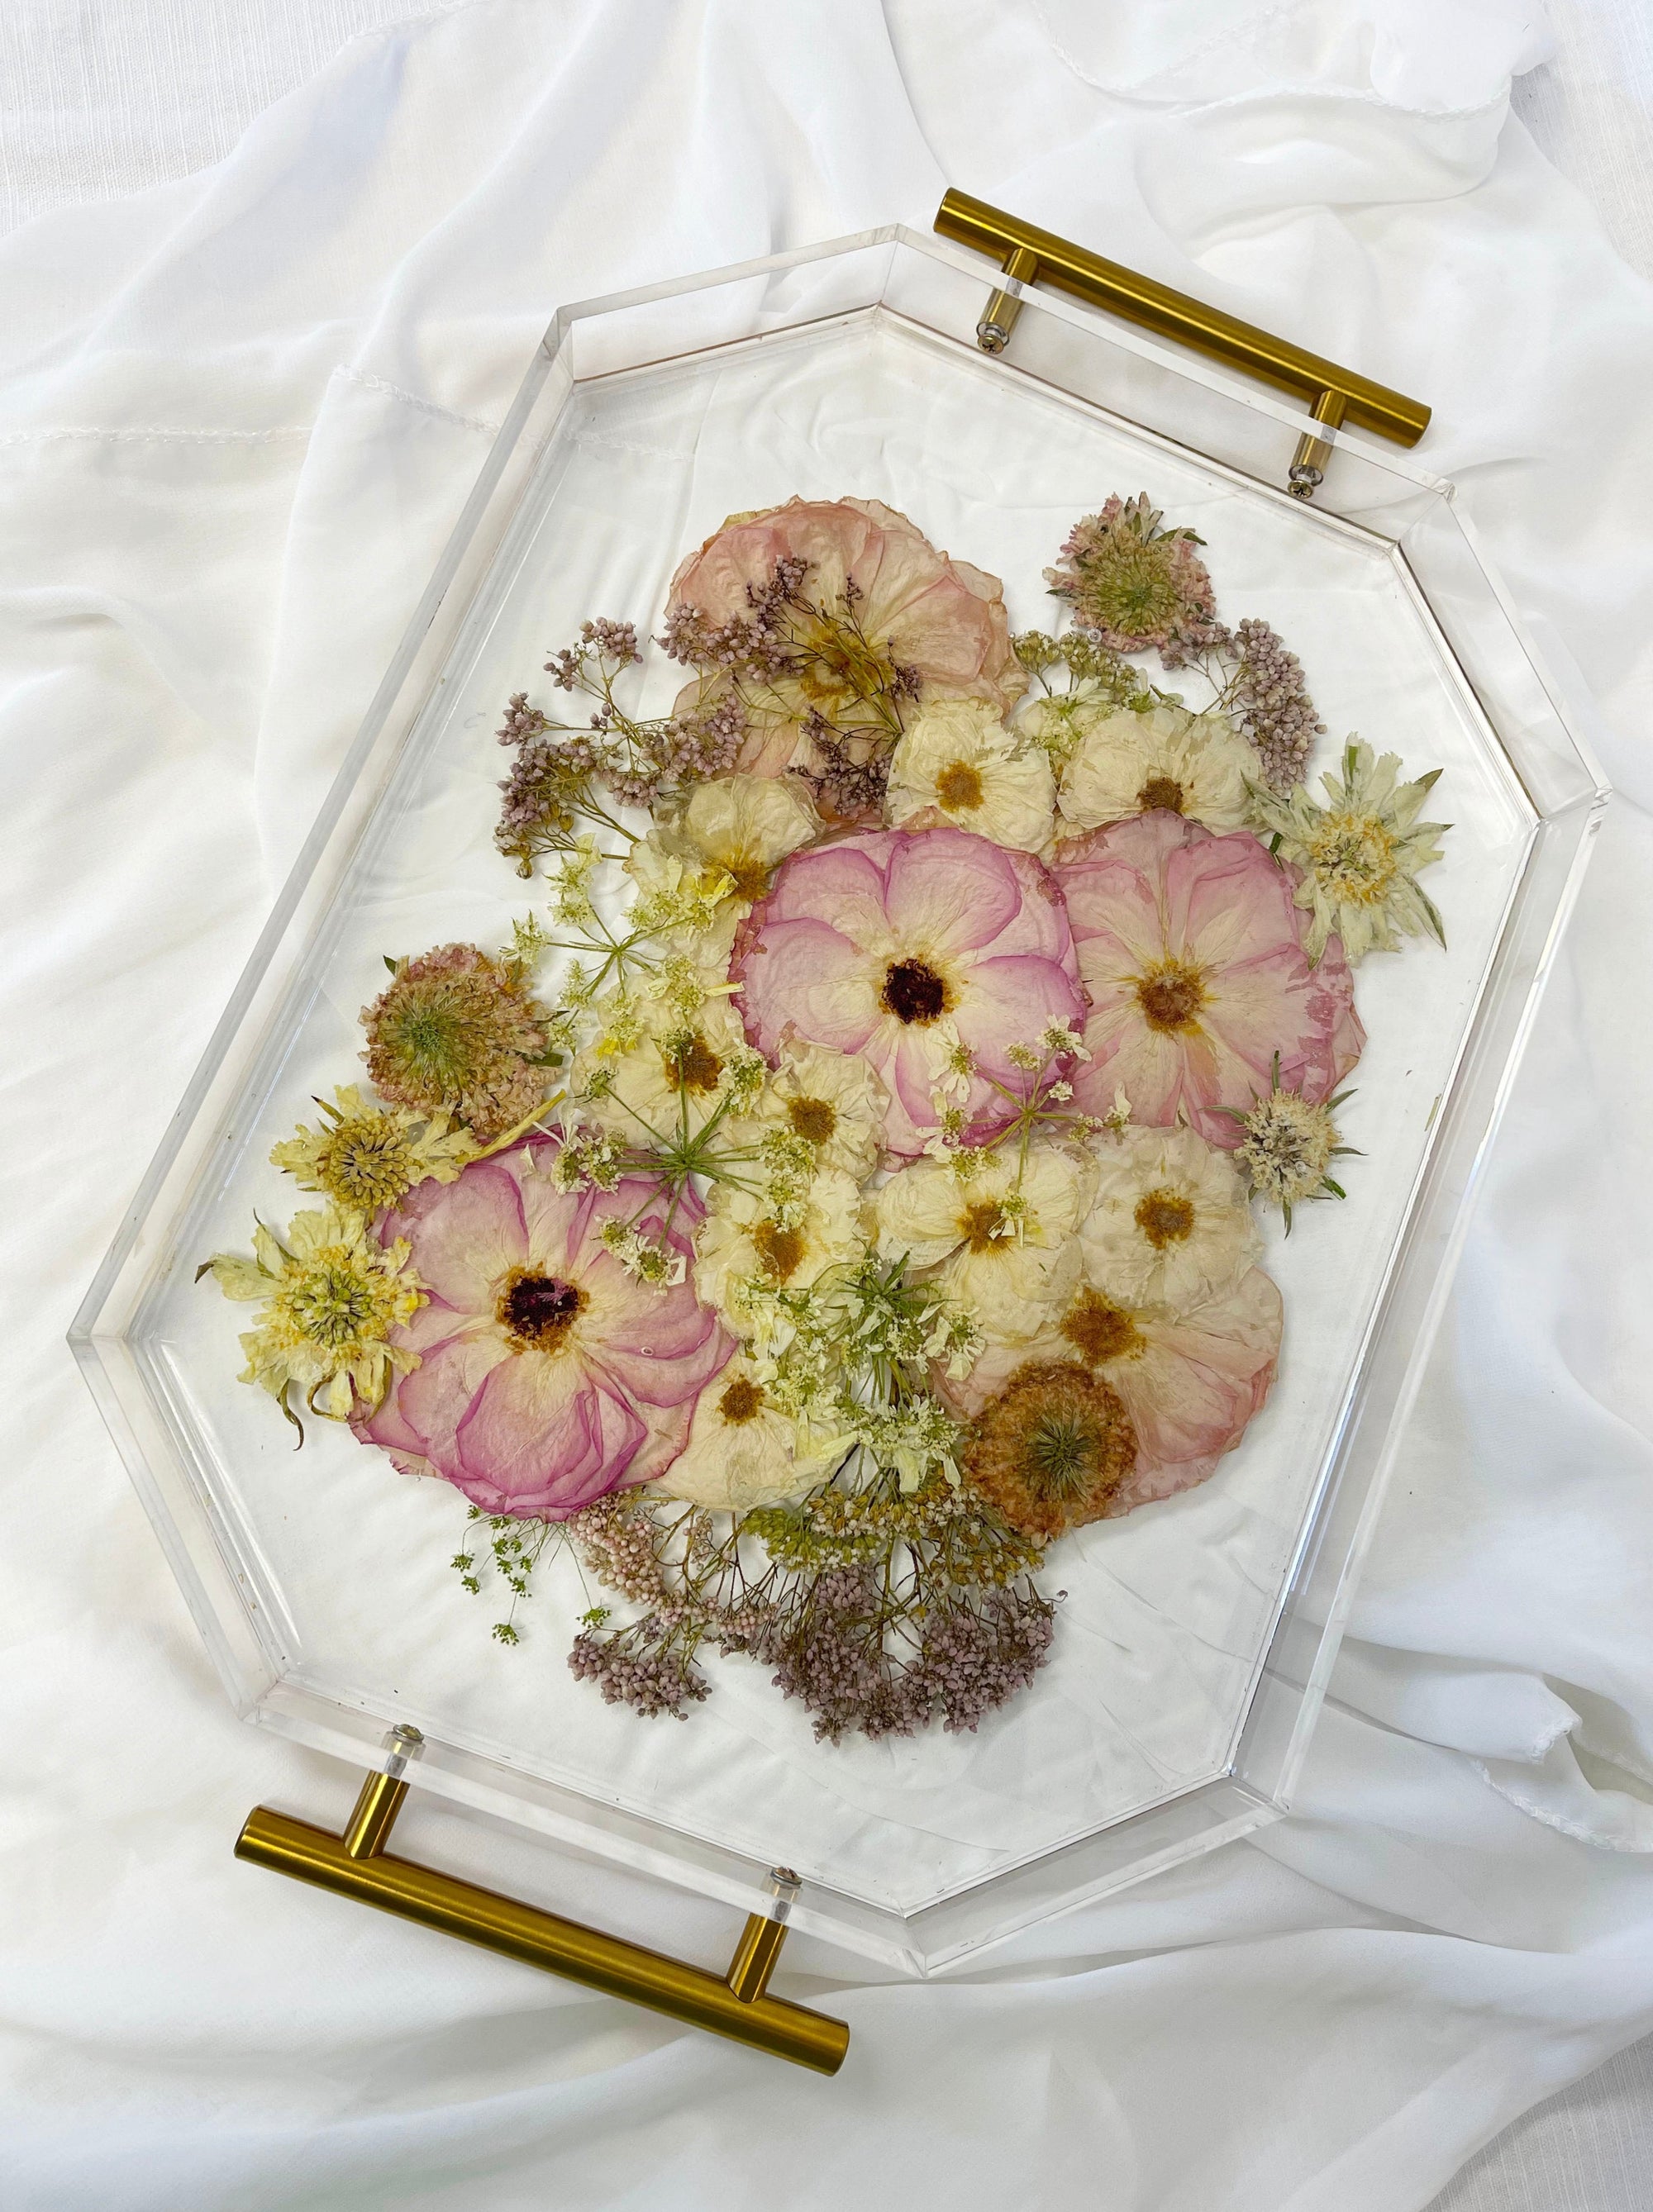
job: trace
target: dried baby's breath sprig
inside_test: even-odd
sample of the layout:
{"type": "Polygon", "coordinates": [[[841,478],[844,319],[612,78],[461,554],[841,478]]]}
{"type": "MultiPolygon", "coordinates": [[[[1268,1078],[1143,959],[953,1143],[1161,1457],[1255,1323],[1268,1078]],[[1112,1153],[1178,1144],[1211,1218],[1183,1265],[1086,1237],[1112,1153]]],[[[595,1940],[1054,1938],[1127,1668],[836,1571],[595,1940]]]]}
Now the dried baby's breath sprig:
{"type": "Polygon", "coordinates": [[[467,1521],[473,1532],[469,1541],[449,1562],[465,1590],[473,1596],[483,1594],[482,1571],[489,1569],[512,1595],[507,1618],[494,1624],[490,1632],[495,1640],[511,1647],[523,1640],[514,1622],[519,1603],[531,1595],[533,1573],[548,1547],[555,1549],[565,1540],[563,1524],[539,1518],[489,1516],[479,1505],[468,1508],[467,1521]],[[477,1549],[477,1539],[486,1531],[486,1553],[477,1549]]]}

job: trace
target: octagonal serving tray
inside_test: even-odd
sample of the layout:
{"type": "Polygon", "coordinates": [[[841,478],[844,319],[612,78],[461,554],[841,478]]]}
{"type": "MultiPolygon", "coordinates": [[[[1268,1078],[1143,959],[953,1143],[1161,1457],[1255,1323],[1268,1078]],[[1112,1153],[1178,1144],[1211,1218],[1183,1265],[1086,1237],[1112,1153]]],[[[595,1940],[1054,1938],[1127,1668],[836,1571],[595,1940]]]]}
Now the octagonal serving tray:
{"type": "MultiPolygon", "coordinates": [[[[1258,1826],[1288,1806],[1397,1437],[1441,1307],[1471,1197],[1606,794],[1586,750],[1458,509],[1451,487],[1322,417],[1324,479],[1309,501],[1285,489],[1304,412],[1067,300],[1029,290],[1002,353],[977,340],[993,273],[971,252],[893,228],[561,311],[547,332],[471,496],[143,1188],[75,1322],[72,1341],[236,1707],[250,1722],[379,1769],[388,1728],[417,1729],[419,1784],[599,1856],[761,1912],[778,1862],[801,1879],[792,1921],[913,1972],[933,1972],[1032,1921],[1258,1826]],[[1004,580],[1013,627],[1052,625],[1040,574],[1079,515],[1145,489],[1171,522],[1197,530],[1225,611],[1267,618],[1297,653],[1328,730],[1310,781],[1351,732],[1442,775],[1433,805],[1454,827],[1431,881],[1449,943],[1366,960],[1357,980],[1369,1040],[1343,1123],[1357,1161],[1346,1203],[1305,1209],[1291,1239],[1267,1232],[1288,1322],[1271,1401],[1209,1483],[1054,1547],[1042,1580],[1064,1592],[1054,1656],[1030,1690],[971,1734],[823,1745],[749,1661],[714,1662],[714,1695],[683,1724],[605,1705],[562,1662],[582,1594],[566,1559],[545,1576],[519,1650],[502,1650],[447,1565],[464,1541],[464,1499],[318,1423],[301,1452],[262,1395],[237,1382],[239,1310],[192,1280],[198,1263],[294,1204],[268,1152],[355,1064],[357,1011],[383,983],[383,957],[461,938],[496,945],[538,896],[494,851],[500,709],[590,613],[657,624],[675,564],[732,514],[804,497],[870,496],[907,513],[934,544],[1004,580]]],[[[657,650],[644,673],[652,702],[675,688],[657,650]]]]}

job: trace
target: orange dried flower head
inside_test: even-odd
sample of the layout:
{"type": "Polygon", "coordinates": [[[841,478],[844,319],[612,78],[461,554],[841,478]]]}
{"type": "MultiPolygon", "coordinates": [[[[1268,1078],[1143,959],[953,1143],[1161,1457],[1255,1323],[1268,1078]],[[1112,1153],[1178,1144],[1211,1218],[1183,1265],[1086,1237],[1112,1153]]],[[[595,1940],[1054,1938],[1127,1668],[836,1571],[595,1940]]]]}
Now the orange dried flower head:
{"type": "Polygon", "coordinates": [[[1134,1467],[1138,1449],[1136,1433],[1121,1397],[1109,1384],[1076,1364],[1037,1362],[1020,1368],[977,1417],[969,1431],[961,1464],[969,1480],[1012,1526],[1046,1541],[1101,1516],[1134,1467]]]}

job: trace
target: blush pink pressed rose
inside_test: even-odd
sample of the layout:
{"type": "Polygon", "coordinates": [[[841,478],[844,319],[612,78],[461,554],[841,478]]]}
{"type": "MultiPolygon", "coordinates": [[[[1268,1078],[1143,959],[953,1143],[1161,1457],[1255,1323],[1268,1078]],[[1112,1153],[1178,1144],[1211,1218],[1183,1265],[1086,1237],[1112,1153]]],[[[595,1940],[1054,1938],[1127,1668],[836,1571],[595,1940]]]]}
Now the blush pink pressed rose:
{"type": "Polygon", "coordinates": [[[1103,1508],[1102,1517],[1113,1517],[1198,1485],[1210,1476],[1264,1404],[1275,1377],[1284,1313],[1278,1287],[1264,1272],[1253,1267],[1214,1293],[1179,1311],[1162,1306],[1135,1307],[1083,1285],[1060,1317],[1030,1344],[987,1350],[962,1382],[951,1381],[939,1364],[933,1376],[937,1389],[960,1414],[974,1417],[1004,1392],[1016,1374],[1027,1364],[1075,1364],[1113,1389],[1130,1417],[1138,1447],[1134,1466],[1103,1508]]]}
{"type": "Polygon", "coordinates": [[[993,1084],[1022,1097],[1032,1078],[1008,1058],[1008,1047],[1036,1042],[1051,1024],[1080,1025],[1085,1013],[1067,914],[1049,873],[1035,858],[952,828],[865,834],[791,856],[738,934],[731,969],[750,1040],[774,1063],[784,1043],[795,1040],[862,1056],[882,1079],[889,1095],[882,1140],[891,1152],[916,1156],[940,1123],[938,1097],[961,1111],[972,1137],[981,1138],[1014,1118],[1015,1107],[993,1084]]]}
{"type": "Polygon", "coordinates": [[[730,1358],[734,1344],[685,1280],[662,1291],[635,1279],[600,1241],[604,1224],[616,1218],[664,1242],[687,1263],[702,1208],[686,1191],[667,1230],[665,1203],[648,1182],[628,1177],[611,1192],[558,1190],[550,1175],[558,1148],[554,1139],[536,1137],[467,1168],[453,1183],[421,1182],[380,1226],[383,1239],[404,1238],[413,1251],[429,1302],[392,1340],[420,1361],[398,1379],[375,1414],[353,1424],[359,1437],[383,1448],[403,1472],[441,1475],[489,1514],[564,1518],[612,1490],[659,1475],[684,1447],[698,1395],[730,1358]]]}
{"type": "MultiPolygon", "coordinates": [[[[780,507],[732,519],[678,568],[668,590],[668,605],[689,604],[714,624],[749,613],[748,587],[761,591],[783,558],[808,563],[801,590],[812,603],[829,611],[837,609],[851,580],[860,594],[854,608],[861,632],[875,651],[919,677],[925,695],[948,693],[983,698],[1004,713],[1019,697],[1027,680],[1010,647],[1008,620],[999,580],[938,550],[905,516],[874,500],[806,501],[796,496],[780,507]]],[[[835,695],[830,666],[821,666],[794,684],[783,679],[773,688],[773,713],[753,713],[751,732],[737,765],[747,772],[774,775],[811,757],[802,724],[812,708],[836,724],[850,694],[835,695]]],[[[690,687],[678,702],[681,710],[697,698],[699,687],[690,687]]]]}
{"type": "Polygon", "coordinates": [[[1220,836],[1163,809],[1121,821],[1060,848],[1054,871],[1067,902],[1081,975],[1091,1003],[1084,1040],[1091,1057],[1075,1077],[1076,1103],[1086,1111],[1106,1115],[1121,1086],[1138,1123],[1166,1127],[1182,1118],[1212,1145],[1233,1150],[1245,1133],[1225,1109],[1244,1114],[1272,1087],[1277,1054],[1279,1085],[1316,1103],[1328,1097],[1358,1058],[1364,1041],[1341,942],[1331,938],[1318,964],[1311,967],[1303,945],[1308,917],[1294,904],[1295,879],[1249,831],[1220,836]]]}

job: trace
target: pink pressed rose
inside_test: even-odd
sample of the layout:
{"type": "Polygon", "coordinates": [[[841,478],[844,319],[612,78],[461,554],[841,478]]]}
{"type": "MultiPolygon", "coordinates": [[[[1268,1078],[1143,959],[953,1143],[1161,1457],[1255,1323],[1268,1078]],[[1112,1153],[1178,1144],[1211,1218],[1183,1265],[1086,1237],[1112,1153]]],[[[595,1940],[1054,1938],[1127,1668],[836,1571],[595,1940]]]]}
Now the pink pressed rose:
{"type": "MultiPolygon", "coordinates": [[[[372,1417],[354,1424],[359,1436],[384,1448],[403,1472],[440,1474],[489,1513],[563,1518],[623,1484],[639,1483],[663,1472],[685,1445],[697,1395],[730,1358],[733,1343],[685,1280],[664,1291],[636,1279],[599,1241],[603,1223],[615,1218],[660,1237],[665,1206],[643,1179],[623,1179],[614,1191],[560,1192],[550,1178],[556,1143],[536,1137],[465,1169],[454,1182],[422,1182],[381,1224],[382,1237],[407,1239],[429,1302],[392,1340],[420,1356],[372,1417]]],[[[664,1241],[687,1261],[702,1207],[685,1192],[664,1241]]]]}
{"type": "Polygon", "coordinates": [[[951,1382],[938,1370],[936,1386],[960,1413],[973,1416],[1002,1391],[1015,1372],[1028,1364],[1067,1362],[1083,1366],[1113,1388],[1126,1407],[1139,1442],[1135,1467],[1104,1508],[1103,1517],[1118,1516],[1140,1504],[1170,1496],[1206,1480],[1262,1407],[1274,1378],[1282,1330],[1282,1302],[1269,1276],[1253,1267],[1231,1285],[1180,1312],[1160,1307],[1134,1308],[1084,1286],[1059,1322],[1030,1344],[985,1352],[963,1382],[951,1382]]]}
{"type": "Polygon", "coordinates": [[[732,967],[750,1040],[773,1061],[791,1038],[864,1057],[889,1091],[883,1142],[896,1154],[916,1156],[939,1122],[937,1093],[962,1110],[973,1136],[984,1136],[1013,1119],[1014,1107],[991,1083],[1023,1096],[1031,1079],[1007,1058],[1007,1047],[1036,1042],[1051,1024],[1080,1024],[1085,1016],[1067,915],[1048,871],[1033,857],[950,827],[919,832],[878,831],[793,855],[738,934],[732,967]]]}
{"type": "MultiPolygon", "coordinates": [[[[920,677],[927,695],[933,691],[981,696],[1004,712],[1019,697],[1027,680],[1009,646],[1008,622],[999,580],[938,550],[905,516],[874,500],[805,501],[796,496],[781,507],[730,520],[680,566],[669,587],[668,605],[687,603],[714,623],[748,613],[748,587],[763,588],[782,558],[800,558],[809,564],[801,589],[811,602],[830,611],[838,607],[848,580],[859,588],[854,614],[872,647],[920,677]]],[[[832,696],[830,681],[817,669],[802,685],[777,684],[771,713],[758,713],[737,766],[751,773],[778,774],[811,752],[801,724],[812,708],[836,722],[845,702],[832,696]]],[[[690,686],[678,702],[683,710],[698,696],[690,686]]]]}
{"type": "Polygon", "coordinates": [[[1085,1110],[1105,1115],[1122,1086],[1137,1122],[1164,1127],[1183,1118],[1212,1145],[1232,1150],[1244,1133],[1224,1108],[1244,1114],[1271,1086],[1276,1054],[1279,1084],[1316,1103],[1328,1097],[1357,1060],[1364,1041],[1341,942],[1331,938],[1317,966],[1310,966],[1303,945],[1308,917],[1294,903],[1295,879],[1249,832],[1218,836],[1163,809],[1121,821],[1060,848],[1054,871],[1067,902],[1082,978],[1091,1001],[1084,1041],[1092,1057],[1075,1079],[1076,1103],[1085,1110]]]}

